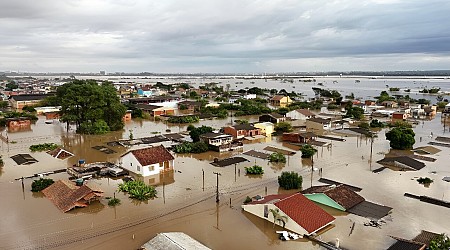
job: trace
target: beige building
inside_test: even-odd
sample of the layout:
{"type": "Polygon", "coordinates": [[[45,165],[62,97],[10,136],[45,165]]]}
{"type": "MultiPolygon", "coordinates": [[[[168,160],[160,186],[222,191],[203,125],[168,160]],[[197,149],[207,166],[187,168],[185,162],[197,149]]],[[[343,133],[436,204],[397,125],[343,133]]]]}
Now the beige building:
{"type": "Polygon", "coordinates": [[[290,98],[289,96],[275,95],[270,100],[270,105],[275,106],[285,107],[293,102],[290,98]]]}
{"type": "Polygon", "coordinates": [[[261,133],[267,136],[271,136],[274,131],[274,124],[270,122],[261,122],[259,123],[255,123],[254,126],[255,127],[260,129],[261,133]]]}
{"type": "Polygon", "coordinates": [[[306,130],[307,132],[322,133],[331,129],[332,125],[331,123],[331,119],[315,118],[311,118],[306,120],[306,130]]]}

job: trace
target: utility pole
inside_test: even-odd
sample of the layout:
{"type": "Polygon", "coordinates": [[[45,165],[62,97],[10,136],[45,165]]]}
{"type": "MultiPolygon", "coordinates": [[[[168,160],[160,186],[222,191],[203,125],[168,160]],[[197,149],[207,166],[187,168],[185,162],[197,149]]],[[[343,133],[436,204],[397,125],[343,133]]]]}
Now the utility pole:
{"type": "Polygon", "coordinates": [[[202,173],[203,187],[202,188],[204,192],[205,187],[204,186],[205,182],[205,178],[204,169],[202,169],[202,173]]]}
{"type": "Polygon", "coordinates": [[[234,164],[235,168],[235,172],[234,170],[235,176],[235,183],[237,179],[237,164],[236,163],[234,164]]]}
{"type": "Polygon", "coordinates": [[[219,183],[219,175],[222,175],[219,173],[214,172],[212,173],[216,175],[216,203],[219,203],[219,191],[218,187],[219,183]]]}

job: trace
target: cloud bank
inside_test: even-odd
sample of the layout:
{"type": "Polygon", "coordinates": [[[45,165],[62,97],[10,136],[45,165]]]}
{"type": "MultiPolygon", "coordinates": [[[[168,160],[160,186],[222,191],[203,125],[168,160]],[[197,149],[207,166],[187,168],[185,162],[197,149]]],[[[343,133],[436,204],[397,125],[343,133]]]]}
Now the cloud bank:
{"type": "Polygon", "coordinates": [[[132,72],[267,72],[353,70],[421,70],[450,68],[450,30],[446,27],[450,20],[450,1],[422,0],[273,0],[269,1],[255,0],[190,0],[184,1],[166,0],[162,1],[150,0],[5,0],[0,2],[0,71],[7,70],[41,72],[96,72],[100,70],[132,72]]]}

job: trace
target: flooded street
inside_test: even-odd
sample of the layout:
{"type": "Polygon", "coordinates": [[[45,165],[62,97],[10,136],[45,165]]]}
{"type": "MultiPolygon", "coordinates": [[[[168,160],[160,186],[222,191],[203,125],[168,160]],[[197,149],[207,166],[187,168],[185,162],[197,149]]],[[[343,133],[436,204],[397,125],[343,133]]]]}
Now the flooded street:
{"type": "MultiPolygon", "coordinates": [[[[281,228],[243,211],[239,208],[246,196],[263,195],[281,192],[278,187],[277,178],[282,171],[297,171],[303,176],[303,188],[320,185],[318,171],[311,173],[311,160],[300,159],[300,152],[289,157],[287,164],[273,164],[268,161],[241,154],[252,149],[262,151],[267,145],[290,150],[299,150],[296,146],[280,143],[278,136],[244,143],[244,151],[224,153],[209,152],[196,155],[188,154],[176,155],[174,172],[148,177],[143,180],[157,186],[158,198],[144,202],[133,201],[125,194],[116,192],[116,197],[122,200],[122,204],[113,208],[108,206],[106,198],[85,208],[79,208],[63,214],[46,197],[30,192],[32,179],[25,179],[23,183],[14,179],[42,172],[66,168],[83,159],[87,162],[104,161],[116,162],[128,149],[119,146],[113,147],[107,146],[107,142],[128,138],[131,129],[135,138],[152,136],[157,132],[165,133],[167,128],[173,133],[185,131],[187,126],[176,126],[145,120],[128,122],[123,131],[101,136],[75,135],[71,129],[68,134],[64,123],[45,124],[41,117],[32,127],[32,131],[8,133],[9,140],[17,143],[0,144],[5,165],[0,171],[0,214],[0,249],[136,249],[160,232],[182,231],[213,249],[309,249],[321,249],[318,245],[305,240],[281,242],[275,232],[281,228]],[[58,160],[45,153],[30,153],[29,145],[53,141],[76,155],[66,160],[58,160]],[[224,158],[239,154],[250,161],[221,168],[210,165],[214,158],[224,158]],[[40,162],[29,165],[18,165],[9,157],[19,153],[28,153],[40,162]],[[260,178],[252,178],[245,176],[244,166],[262,165],[266,173],[260,178]],[[219,181],[220,203],[215,203],[216,176],[213,172],[220,173],[219,181]],[[106,146],[117,152],[113,154],[106,154],[92,148],[99,145],[106,146]]],[[[360,194],[367,200],[394,208],[381,229],[362,225],[369,219],[322,207],[337,218],[333,225],[320,235],[323,240],[333,242],[339,237],[342,247],[350,249],[373,249],[385,249],[394,242],[389,235],[410,239],[423,229],[439,233],[449,231],[450,209],[425,203],[402,196],[405,192],[450,200],[450,184],[441,180],[445,176],[450,176],[450,169],[447,163],[450,149],[441,147],[442,151],[432,157],[437,158],[437,162],[425,162],[427,166],[419,171],[399,172],[386,169],[376,174],[370,171],[382,166],[376,163],[389,151],[389,143],[385,138],[383,129],[373,143],[372,170],[370,166],[370,140],[360,136],[344,136],[345,142],[331,141],[331,147],[319,147],[314,159],[314,168],[323,168],[323,177],[363,188],[360,194]],[[418,184],[414,177],[430,177],[435,181],[428,187],[418,184]],[[355,229],[349,234],[354,221],[355,229]]],[[[434,120],[416,125],[416,147],[427,145],[431,131],[436,135],[450,136],[448,129],[444,133],[439,115],[434,120]]],[[[106,196],[112,197],[122,180],[109,178],[89,179],[89,183],[100,187],[106,196]]],[[[230,118],[223,120],[206,120],[194,125],[206,125],[219,128],[231,122],[230,118]]],[[[55,180],[68,178],[66,172],[49,176],[55,180]]],[[[252,122],[258,117],[246,117],[252,122]]]]}

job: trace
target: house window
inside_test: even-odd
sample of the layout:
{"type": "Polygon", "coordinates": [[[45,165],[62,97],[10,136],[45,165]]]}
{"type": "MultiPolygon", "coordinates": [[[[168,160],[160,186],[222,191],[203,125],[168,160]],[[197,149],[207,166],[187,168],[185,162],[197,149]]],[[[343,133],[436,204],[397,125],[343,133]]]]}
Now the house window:
{"type": "Polygon", "coordinates": [[[137,171],[140,171],[140,167],[141,166],[137,165],[137,171]]]}
{"type": "Polygon", "coordinates": [[[154,166],[149,166],[149,171],[154,171],[154,166]]]}
{"type": "Polygon", "coordinates": [[[268,206],[269,205],[264,205],[264,217],[267,218],[268,218],[269,213],[268,206]]]}

